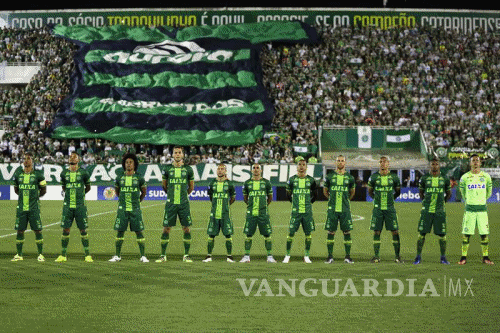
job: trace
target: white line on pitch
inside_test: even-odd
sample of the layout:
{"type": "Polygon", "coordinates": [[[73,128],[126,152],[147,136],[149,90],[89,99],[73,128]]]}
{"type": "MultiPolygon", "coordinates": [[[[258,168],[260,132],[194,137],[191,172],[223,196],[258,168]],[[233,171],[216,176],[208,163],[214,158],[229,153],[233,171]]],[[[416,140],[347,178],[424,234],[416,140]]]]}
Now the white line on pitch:
{"type": "MultiPolygon", "coordinates": [[[[89,217],[93,217],[108,214],[112,213],[116,213],[116,208],[115,210],[98,213],[87,216],[89,217]]],[[[43,226],[44,229],[52,226],[57,225],[61,223],[61,221],[59,221],[57,222],[48,224],[43,226]]],[[[0,239],[8,237],[17,235],[17,233],[10,233],[12,234],[0,235],[0,239]]],[[[153,205],[141,207],[142,208],[148,208],[161,205],[163,204],[155,204],[153,205]]],[[[31,230],[26,230],[25,233],[33,231],[31,230]]],[[[5,229],[0,229],[3,230],[7,230],[5,229]]],[[[10,230],[12,229],[7,229],[10,230]]]]}

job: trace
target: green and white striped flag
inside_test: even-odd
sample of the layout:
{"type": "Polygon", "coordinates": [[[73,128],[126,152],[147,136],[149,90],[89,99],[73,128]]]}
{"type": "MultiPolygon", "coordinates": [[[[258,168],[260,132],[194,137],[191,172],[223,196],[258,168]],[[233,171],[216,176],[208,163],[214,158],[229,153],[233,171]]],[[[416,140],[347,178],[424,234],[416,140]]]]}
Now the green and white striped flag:
{"type": "Polygon", "coordinates": [[[407,145],[411,140],[411,131],[409,130],[387,130],[386,139],[386,143],[388,148],[394,148],[403,147],[407,145]]]}
{"type": "Polygon", "coordinates": [[[219,26],[197,26],[178,29],[167,27],[150,28],[146,27],[109,26],[103,27],[75,26],[53,26],[52,34],[74,41],[80,47],[75,55],[75,72],[72,78],[72,92],[61,104],[49,130],[50,137],[63,139],[74,138],[101,138],[116,142],[161,144],[198,145],[210,144],[239,145],[256,142],[271,125],[275,110],[268,98],[262,79],[263,75],[260,63],[261,43],[273,41],[296,43],[312,43],[317,41],[317,34],[314,28],[300,22],[261,22],[257,23],[219,26]]]}

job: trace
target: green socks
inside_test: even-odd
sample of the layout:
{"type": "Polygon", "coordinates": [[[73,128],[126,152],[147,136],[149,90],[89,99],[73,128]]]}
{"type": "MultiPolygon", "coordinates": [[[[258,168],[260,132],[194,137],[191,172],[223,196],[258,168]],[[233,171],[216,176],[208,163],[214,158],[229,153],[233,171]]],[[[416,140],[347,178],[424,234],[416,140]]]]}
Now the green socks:
{"type": "Polygon", "coordinates": [[[116,256],[120,257],[121,255],[121,251],[124,240],[124,232],[122,231],[118,231],[117,234],[115,241],[115,252],[116,256]]]}
{"type": "Polygon", "coordinates": [[[332,257],[333,255],[334,240],[335,234],[332,234],[328,233],[327,235],[327,239],[326,244],[327,242],[327,247],[328,257],[332,257]]]}
{"type": "Polygon", "coordinates": [[[189,233],[184,233],[183,239],[184,245],[184,255],[188,255],[189,253],[191,241],[191,233],[187,232],[189,233]]]}
{"type": "Polygon", "coordinates": [[[425,235],[419,234],[417,242],[417,255],[421,255],[425,241],[425,235]]]}
{"type": "Polygon", "coordinates": [[[207,254],[210,255],[211,255],[214,247],[214,241],[215,241],[214,237],[210,237],[208,238],[207,247],[207,254]]]}
{"type": "Polygon", "coordinates": [[[164,256],[166,255],[166,252],[167,246],[169,242],[169,233],[167,233],[163,232],[161,238],[161,255],[164,256]]]}
{"type": "Polygon", "coordinates": [[[62,248],[61,253],[62,256],[66,256],[67,254],[67,250],[69,242],[70,234],[66,232],[63,231],[61,239],[61,244],[62,248]]]}
{"type": "Polygon", "coordinates": [[[393,240],[393,244],[395,255],[395,257],[399,257],[400,255],[400,238],[399,234],[397,234],[392,236],[393,240]]]}
{"type": "Polygon", "coordinates": [[[470,236],[468,235],[463,235],[462,244],[462,257],[466,257],[468,252],[469,246],[469,242],[470,236]]]}
{"type": "Polygon", "coordinates": [[[344,239],[345,255],[350,257],[351,246],[352,246],[351,234],[350,233],[348,234],[344,234],[344,239]]]}
{"type": "Polygon", "coordinates": [[[264,236],[265,246],[266,252],[267,250],[267,255],[270,256],[272,252],[272,240],[270,236],[264,236]]]}
{"type": "Polygon", "coordinates": [[[310,234],[305,236],[305,256],[307,257],[309,256],[312,240],[312,234],[311,236],[310,234]]]}
{"type": "Polygon", "coordinates": [[[286,249],[286,255],[289,256],[290,254],[291,249],[293,241],[293,237],[295,236],[291,234],[287,236],[286,249]]]}
{"type": "Polygon", "coordinates": [[[248,235],[245,240],[245,255],[250,255],[250,251],[252,246],[252,237],[248,237],[248,235]]]}
{"type": "Polygon", "coordinates": [[[484,257],[488,257],[489,255],[489,239],[487,235],[481,235],[481,239],[480,243],[482,251],[483,258],[484,257]]]}
{"type": "Polygon", "coordinates": [[[439,244],[441,256],[445,256],[446,252],[446,247],[447,243],[446,236],[440,236],[439,239],[439,244]]]}
{"type": "Polygon", "coordinates": [[[140,233],[136,233],[137,239],[137,241],[141,257],[144,256],[145,256],[145,239],[143,234],[141,233],[143,232],[138,232],[140,233]]]}
{"type": "Polygon", "coordinates": [[[229,237],[226,237],[226,242],[225,242],[227,253],[228,256],[232,255],[232,239],[229,235],[229,237]]]}
{"type": "Polygon", "coordinates": [[[24,234],[18,233],[16,237],[16,246],[17,254],[22,257],[23,253],[23,249],[24,239],[24,234]]]}
{"type": "Polygon", "coordinates": [[[35,241],[37,248],[38,253],[39,255],[43,253],[43,237],[41,233],[36,233],[35,236],[36,240],[35,241]]]}
{"type": "Polygon", "coordinates": [[[374,256],[378,258],[379,258],[380,249],[381,243],[380,236],[381,238],[380,234],[374,234],[373,238],[374,256]]]}

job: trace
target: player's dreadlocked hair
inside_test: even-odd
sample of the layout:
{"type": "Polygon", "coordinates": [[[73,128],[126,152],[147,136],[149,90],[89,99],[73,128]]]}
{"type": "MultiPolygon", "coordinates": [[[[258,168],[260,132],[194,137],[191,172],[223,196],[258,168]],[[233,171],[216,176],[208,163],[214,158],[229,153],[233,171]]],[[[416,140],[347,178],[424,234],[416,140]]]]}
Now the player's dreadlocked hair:
{"type": "Polygon", "coordinates": [[[139,164],[138,159],[136,155],[132,153],[127,153],[123,155],[122,162],[122,167],[125,171],[125,161],[130,158],[131,159],[134,161],[134,171],[137,171],[139,164]]]}

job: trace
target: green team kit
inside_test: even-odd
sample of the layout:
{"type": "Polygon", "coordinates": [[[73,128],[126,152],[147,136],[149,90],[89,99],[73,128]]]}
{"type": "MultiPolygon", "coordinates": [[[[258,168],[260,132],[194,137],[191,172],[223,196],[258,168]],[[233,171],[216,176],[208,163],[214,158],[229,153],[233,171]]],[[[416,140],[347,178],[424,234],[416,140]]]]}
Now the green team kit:
{"type": "Polygon", "coordinates": [[[163,225],[172,227],[176,225],[177,216],[178,216],[181,224],[184,227],[193,225],[192,224],[188,194],[189,182],[194,180],[194,174],[191,167],[187,166],[176,167],[172,165],[167,165],[162,172],[162,179],[167,182],[167,199],[166,201],[163,225]]]}
{"type": "Polygon", "coordinates": [[[424,198],[422,202],[422,207],[420,219],[418,225],[418,232],[422,234],[429,233],[432,228],[436,235],[446,235],[446,219],[445,202],[446,194],[451,188],[449,178],[443,175],[433,176],[429,173],[421,177],[419,184],[419,188],[424,194],[424,198]]]}
{"type": "Polygon", "coordinates": [[[269,180],[262,178],[259,180],[254,180],[250,179],[245,182],[243,186],[243,194],[248,197],[248,203],[246,211],[246,219],[243,232],[248,237],[252,237],[258,227],[261,235],[266,236],[271,236],[272,231],[268,207],[268,197],[273,194],[272,186],[269,180]]]}
{"type": "Polygon", "coordinates": [[[85,202],[85,190],[86,186],[90,185],[90,174],[84,169],[80,168],[76,171],[64,170],[61,174],[61,185],[65,188],[61,224],[61,228],[71,228],[74,219],[76,222],[77,226],[80,230],[87,229],[88,225],[87,216],[87,208],[85,202]]]}
{"type": "Polygon", "coordinates": [[[329,194],[327,218],[324,229],[332,232],[336,231],[339,225],[342,231],[348,231],[353,229],[350,204],[350,192],[355,186],[355,180],[353,176],[347,173],[341,174],[334,172],[326,178],[324,185],[328,190],[329,194]]]}
{"type": "MultiPolygon", "coordinates": [[[[489,228],[486,202],[492,192],[492,183],[490,175],[482,171],[478,173],[468,172],[461,177],[459,187],[465,202],[465,211],[462,230],[463,235],[473,235],[477,226],[480,235],[489,235],[489,228]]],[[[420,179],[419,189],[425,193],[417,231],[424,235],[432,230],[437,235],[446,235],[446,221],[445,200],[446,194],[450,189],[450,180],[444,175],[434,176],[427,174],[420,179]]],[[[168,164],[162,171],[163,178],[167,183],[167,200],[165,204],[164,226],[175,226],[177,215],[182,226],[191,226],[191,220],[188,193],[189,182],[195,179],[190,166],[175,167],[168,164]]],[[[26,230],[28,223],[33,230],[42,230],[39,195],[40,187],[47,186],[42,172],[34,170],[26,174],[22,168],[13,175],[14,185],[20,190],[16,210],[15,230],[26,230]]],[[[334,172],[325,179],[325,186],[329,191],[328,210],[324,229],[334,233],[339,228],[345,232],[353,229],[349,196],[351,190],[355,185],[354,178],[349,174],[339,174],[334,172]]],[[[394,195],[395,189],[401,186],[399,178],[393,173],[383,175],[376,171],[370,178],[368,184],[374,191],[372,219],[370,225],[371,230],[380,231],[384,227],[392,231],[398,230],[398,219],[394,205],[395,201],[394,195]]],[[[116,185],[120,190],[117,215],[114,230],[125,231],[129,225],[131,231],[143,231],[144,227],[140,205],[141,189],[146,186],[144,178],[138,174],[131,175],[119,174],[116,179],[116,185]]],[[[85,187],[90,184],[90,174],[84,169],[80,168],[76,171],[64,170],[61,174],[61,183],[65,188],[61,226],[65,228],[70,228],[74,219],[79,229],[88,228],[85,198],[85,187]]],[[[267,199],[273,193],[270,181],[263,178],[259,180],[248,179],[243,186],[243,194],[248,197],[245,226],[243,232],[248,237],[252,237],[258,228],[261,235],[269,237],[272,232],[267,199]]],[[[294,175],[288,180],[287,187],[292,203],[289,225],[289,238],[297,232],[301,225],[307,238],[315,229],[312,208],[312,194],[316,189],[316,181],[310,176],[301,177],[294,175]]],[[[233,235],[234,229],[229,214],[230,199],[235,197],[235,187],[230,180],[219,181],[215,180],[211,181],[208,192],[212,199],[212,204],[207,232],[208,236],[215,236],[221,232],[226,236],[233,235]]]]}
{"type": "Polygon", "coordinates": [[[372,217],[370,226],[370,230],[381,231],[385,223],[386,230],[395,231],[399,229],[397,215],[394,204],[395,200],[394,195],[396,188],[400,187],[400,181],[396,174],[390,173],[383,175],[376,171],[370,178],[368,184],[369,187],[373,188],[374,192],[372,217]]]}
{"type": "Polygon", "coordinates": [[[118,206],[117,215],[114,227],[114,230],[121,231],[126,231],[128,226],[130,226],[130,230],[138,232],[144,230],[144,225],[140,205],[141,189],[146,187],[145,180],[141,175],[135,173],[132,175],[121,174],[116,177],[116,186],[119,190],[118,206]]]}
{"type": "Polygon", "coordinates": [[[42,171],[36,170],[26,173],[23,169],[19,169],[14,176],[14,186],[19,189],[16,215],[15,230],[26,230],[29,223],[32,230],[42,230],[42,222],[40,214],[40,197],[39,199],[40,187],[46,186],[46,182],[42,171]]]}
{"type": "Polygon", "coordinates": [[[289,233],[294,234],[299,228],[302,225],[305,235],[309,234],[315,230],[315,227],[312,210],[312,204],[311,200],[316,189],[316,182],[314,178],[308,175],[301,177],[294,175],[289,180],[287,184],[287,192],[291,195],[292,209],[289,225],[289,233]]]}
{"type": "Polygon", "coordinates": [[[215,178],[210,184],[208,188],[208,193],[212,201],[212,205],[209,222],[207,230],[207,234],[210,236],[217,236],[221,230],[224,236],[231,236],[234,231],[230,216],[230,200],[235,197],[235,187],[230,180],[219,181],[215,178]]]}

